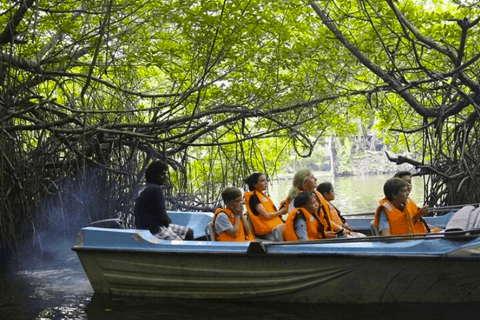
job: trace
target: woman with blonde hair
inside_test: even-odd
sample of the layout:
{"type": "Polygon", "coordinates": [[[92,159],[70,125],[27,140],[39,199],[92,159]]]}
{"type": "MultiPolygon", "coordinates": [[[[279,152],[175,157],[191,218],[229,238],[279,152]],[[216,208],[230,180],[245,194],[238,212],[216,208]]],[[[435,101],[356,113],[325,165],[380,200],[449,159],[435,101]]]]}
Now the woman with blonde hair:
{"type": "Polygon", "coordinates": [[[316,184],[316,180],[314,176],[313,175],[313,171],[309,168],[302,168],[304,169],[299,169],[295,174],[292,181],[292,186],[289,191],[286,201],[285,205],[287,206],[289,212],[294,209],[293,202],[293,200],[297,194],[301,193],[303,191],[307,191],[302,188],[303,183],[311,177],[315,180],[314,184],[316,184]]]}
{"type": "MultiPolygon", "coordinates": [[[[303,192],[313,192],[317,199],[319,206],[317,214],[320,223],[324,229],[323,231],[328,233],[331,231],[337,232],[338,230],[333,230],[329,217],[324,208],[326,202],[322,195],[316,190],[317,182],[316,184],[317,179],[314,177],[313,172],[310,168],[305,168],[297,171],[294,176],[292,183],[293,185],[288,194],[286,201],[289,206],[289,215],[295,208],[293,205],[293,201],[295,197],[299,194],[303,192]]],[[[285,232],[284,235],[285,238],[285,232]]]]}

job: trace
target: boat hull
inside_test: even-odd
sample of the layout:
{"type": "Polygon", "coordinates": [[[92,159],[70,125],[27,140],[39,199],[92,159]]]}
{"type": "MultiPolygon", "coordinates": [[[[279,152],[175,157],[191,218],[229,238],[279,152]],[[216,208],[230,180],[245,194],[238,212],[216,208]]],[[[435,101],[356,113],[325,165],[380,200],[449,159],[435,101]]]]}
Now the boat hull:
{"type": "MultiPolygon", "coordinates": [[[[473,257],[461,257],[445,255],[385,255],[354,253],[333,254],[328,252],[310,253],[274,252],[248,253],[244,250],[229,250],[213,252],[195,252],[187,250],[147,250],[108,248],[97,248],[77,246],[73,248],[77,253],[95,292],[119,295],[199,299],[240,299],[260,301],[277,301],[311,303],[368,303],[391,302],[428,302],[435,303],[480,301],[480,259],[473,257]]],[[[182,246],[181,241],[174,246],[182,246]]]]}

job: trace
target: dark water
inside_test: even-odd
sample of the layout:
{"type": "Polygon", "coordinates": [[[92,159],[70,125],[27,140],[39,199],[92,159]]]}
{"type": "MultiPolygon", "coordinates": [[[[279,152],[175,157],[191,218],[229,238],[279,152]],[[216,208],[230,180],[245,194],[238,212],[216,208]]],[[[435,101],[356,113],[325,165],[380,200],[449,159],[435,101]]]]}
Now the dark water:
{"type": "Polygon", "coordinates": [[[1,269],[0,288],[0,319],[88,319],[85,315],[85,307],[90,301],[93,291],[76,256],[71,248],[75,242],[74,238],[67,240],[51,240],[45,239],[46,244],[29,248],[28,244],[9,260],[7,264],[1,269]]]}
{"type": "MultiPolygon", "coordinates": [[[[480,319],[480,304],[391,304],[347,305],[338,304],[320,305],[273,303],[268,304],[237,301],[209,301],[131,298],[104,296],[94,294],[76,255],[71,249],[77,239],[53,239],[53,233],[43,235],[43,243],[41,247],[28,244],[9,260],[0,272],[0,320],[61,319],[69,320],[78,319],[100,320],[107,319],[117,320],[138,319],[243,319],[257,320],[278,319],[449,319],[480,319]]],[[[381,191],[385,176],[342,179],[334,181],[337,196],[336,205],[344,211],[357,212],[372,211],[379,199],[378,188],[381,191]]],[[[421,195],[421,181],[414,186],[421,195]]],[[[421,198],[416,202],[421,203],[421,198]]]]}

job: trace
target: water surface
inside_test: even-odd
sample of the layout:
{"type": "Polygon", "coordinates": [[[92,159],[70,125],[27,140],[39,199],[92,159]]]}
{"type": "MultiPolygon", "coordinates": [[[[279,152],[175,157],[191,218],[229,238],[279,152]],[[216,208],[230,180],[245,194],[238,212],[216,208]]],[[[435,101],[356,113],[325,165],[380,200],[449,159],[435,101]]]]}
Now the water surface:
{"type": "MultiPolygon", "coordinates": [[[[325,182],[330,182],[333,184],[336,198],[331,202],[344,214],[358,214],[368,212],[373,213],[377,207],[380,200],[384,198],[383,188],[384,182],[393,176],[391,175],[373,175],[345,177],[335,177],[327,176],[324,174],[318,173],[315,174],[318,184],[325,182]]],[[[276,206],[287,197],[288,192],[292,185],[292,179],[279,179],[272,181],[269,185],[269,193],[276,206]]],[[[412,182],[413,186],[412,191],[410,196],[418,206],[423,206],[423,179],[420,177],[413,177],[412,182]]]]}

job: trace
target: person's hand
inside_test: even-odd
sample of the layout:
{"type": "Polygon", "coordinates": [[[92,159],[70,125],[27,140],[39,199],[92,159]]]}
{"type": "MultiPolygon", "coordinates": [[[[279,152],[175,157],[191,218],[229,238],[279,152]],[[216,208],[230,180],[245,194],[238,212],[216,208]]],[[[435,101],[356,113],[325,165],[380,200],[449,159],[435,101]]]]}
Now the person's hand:
{"type": "Polygon", "coordinates": [[[243,205],[243,200],[237,200],[234,200],[229,203],[230,207],[230,211],[231,209],[233,214],[235,216],[241,216],[243,213],[244,206],[243,205]]]}
{"type": "Polygon", "coordinates": [[[284,214],[289,213],[287,212],[287,208],[288,207],[284,206],[283,207],[282,206],[278,212],[278,216],[282,216],[284,214]]]}
{"type": "Polygon", "coordinates": [[[281,201],[280,205],[280,209],[285,206],[286,202],[286,200],[282,200],[284,201],[281,201]]]}
{"type": "Polygon", "coordinates": [[[336,238],[337,236],[336,232],[332,231],[326,231],[325,234],[326,238],[336,238]]]}
{"type": "Polygon", "coordinates": [[[428,213],[428,206],[425,206],[420,209],[418,210],[422,212],[422,216],[428,213]]]}
{"type": "Polygon", "coordinates": [[[414,219],[415,221],[419,219],[423,216],[427,214],[428,212],[428,206],[423,206],[425,207],[420,208],[416,214],[415,213],[414,219]]]}
{"type": "Polygon", "coordinates": [[[233,210],[233,213],[235,217],[239,217],[241,218],[243,214],[243,210],[240,208],[235,208],[235,210],[233,210]]]}

